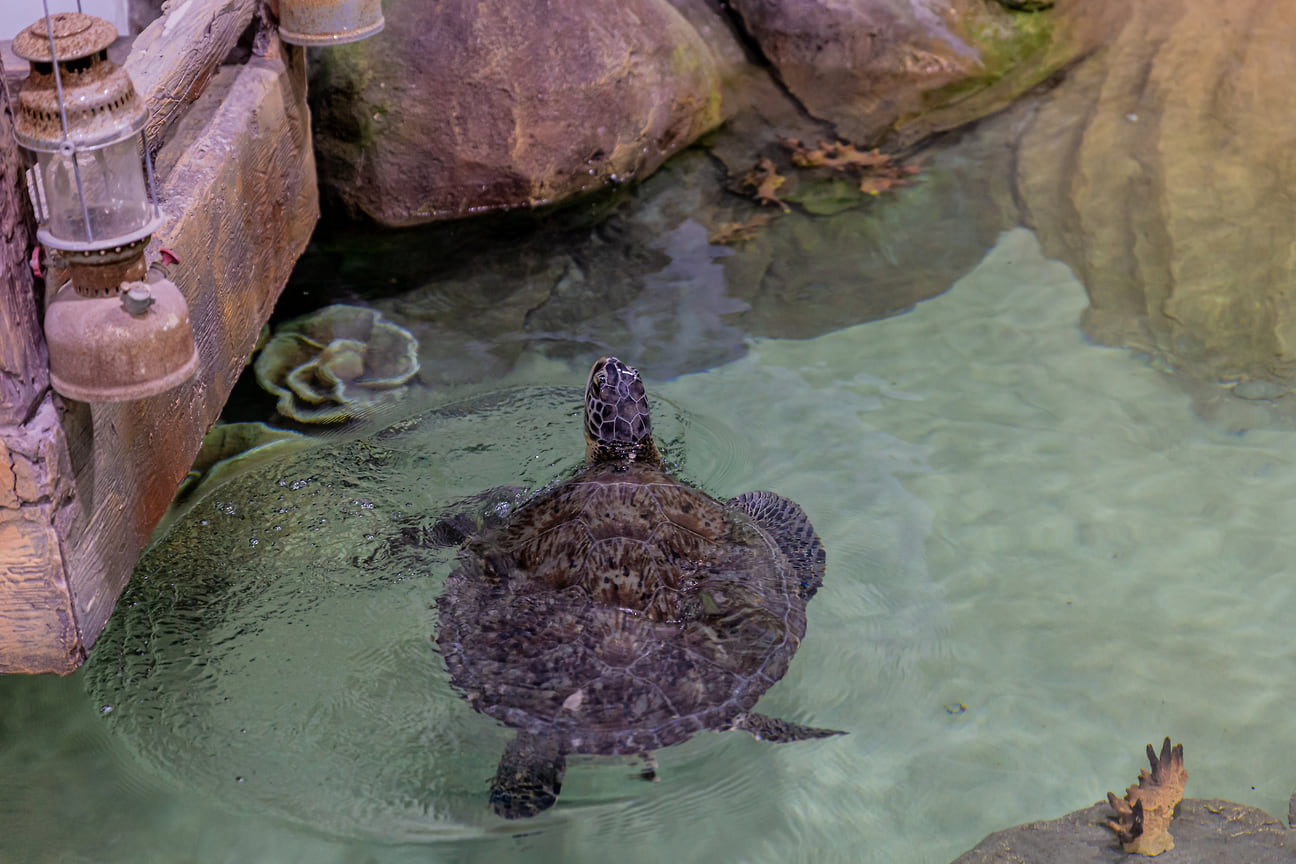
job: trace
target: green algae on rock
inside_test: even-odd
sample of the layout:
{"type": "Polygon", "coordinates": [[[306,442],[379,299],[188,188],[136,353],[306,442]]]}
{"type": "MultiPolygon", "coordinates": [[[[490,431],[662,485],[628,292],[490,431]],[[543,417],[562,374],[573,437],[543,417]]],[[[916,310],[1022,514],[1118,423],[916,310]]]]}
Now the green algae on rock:
{"type": "Polygon", "coordinates": [[[833,124],[840,137],[872,143],[894,130],[939,111],[940,122],[916,123],[917,135],[906,130],[901,136],[911,142],[939,130],[964,124],[1001,108],[1022,91],[1048,75],[1074,54],[1055,45],[1053,14],[1026,15],[981,2],[915,3],[892,0],[733,0],[734,9],[788,91],[810,115],[833,124]]]}
{"type": "Polygon", "coordinates": [[[259,385],[280,398],[276,409],[281,415],[305,423],[340,423],[361,414],[372,404],[389,398],[419,371],[418,342],[407,330],[384,319],[380,312],[366,308],[337,303],[282,325],[261,351],[253,365],[259,385]]]}

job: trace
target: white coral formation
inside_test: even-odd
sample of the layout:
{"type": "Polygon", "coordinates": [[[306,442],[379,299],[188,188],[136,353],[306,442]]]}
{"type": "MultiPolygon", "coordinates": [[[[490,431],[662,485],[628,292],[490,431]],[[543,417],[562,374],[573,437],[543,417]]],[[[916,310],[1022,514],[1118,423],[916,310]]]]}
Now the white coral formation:
{"type": "Polygon", "coordinates": [[[332,423],[345,421],[361,414],[374,403],[390,397],[419,371],[418,342],[407,330],[384,319],[376,310],[337,303],[282,325],[257,356],[254,368],[260,386],[279,397],[277,409],[282,415],[304,423],[332,423]]]}

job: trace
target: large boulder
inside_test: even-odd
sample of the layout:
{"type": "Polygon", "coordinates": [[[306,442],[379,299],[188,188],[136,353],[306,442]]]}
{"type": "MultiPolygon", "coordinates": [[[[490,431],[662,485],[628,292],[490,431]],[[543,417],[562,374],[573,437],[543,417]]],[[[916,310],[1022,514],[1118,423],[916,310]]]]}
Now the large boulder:
{"type": "MultiPolygon", "coordinates": [[[[1107,48],[1070,71],[1065,80],[1023,118],[1018,148],[1016,197],[1047,254],[1068,263],[1085,284],[1091,303],[1081,324],[1096,343],[1140,349],[1202,389],[1195,394],[1203,411],[1212,400],[1275,399],[1296,386],[1296,297],[1291,276],[1296,215],[1290,200],[1296,177],[1291,145],[1296,139],[1296,90],[1285,85],[1294,68],[1290,46],[1296,42],[1296,20],[1291,4],[1244,0],[1225,6],[1181,0],[1087,0],[1089,15],[1116,22],[1107,48]]],[[[1296,410],[1289,397],[1277,405],[1280,411],[1296,410]]]]}
{"type": "Polygon", "coordinates": [[[1054,12],[1015,12],[986,0],[734,0],[730,4],[786,88],[811,115],[834,125],[839,136],[858,142],[874,142],[899,128],[916,124],[902,136],[902,144],[974,120],[1001,108],[1093,44],[1086,36],[1090,26],[1077,16],[1060,17],[1054,12]]]}
{"type": "Polygon", "coordinates": [[[544,204],[651,172],[672,154],[721,122],[724,69],[735,54],[728,44],[715,51],[682,13],[667,0],[560,0],[542,4],[514,3],[503,0],[390,0],[385,4],[386,30],[375,38],[321,52],[313,85],[316,143],[322,182],[352,213],[361,212],[386,225],[400,226],[496,210],[544,204]]]}

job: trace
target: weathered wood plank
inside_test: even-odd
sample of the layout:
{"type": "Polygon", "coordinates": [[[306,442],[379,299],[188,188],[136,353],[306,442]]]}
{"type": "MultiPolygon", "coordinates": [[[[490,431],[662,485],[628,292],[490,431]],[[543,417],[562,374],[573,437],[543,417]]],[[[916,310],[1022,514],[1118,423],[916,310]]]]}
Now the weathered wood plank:
{"type": "Polygon", "coordinates": [[[67,586],[63,573],[63,561],[58,537],[45,507],[8,511],[9,515],[0,515],[0,622],[0,673],[27,672],[72,672],[83,659],[67,586]]]}
{"type": "Polygon", "coordinates": [[[21,424],[30,414],[34,405],[48,385],[47,361],[33,293],[33,282],[26,255],[33,242],[31,227],[34,223],[26,191],[20,154],[14,137],[11,105],[0,60],[0,427],[21,424]]]}
{"type": "Polygon", "coordinates": [[[305,92],[305,57],[301,49],[283,53],[272,28],[259,34],[260,58],[220,73],[227,81],[193,115],[177,126],[251,18],[256,0],[171,0],[165,16],[143,35],[127,65],[151,112],[150,141],[165,148],[157,163],[165,222],[150,246],[150,259],[167,246],[182,260],[172,277],[189,301],[202,367],[192,382],[148,400],[91,406],[66,402],[61,417],[48,386],[46,361],[26,259],[31,240],[25,190],[16,186],[20,158],[12,136],[8,99],[0,99],[0,403],[0,672],[72,672],[102,630],[139,554],[223,404],[319,216],[305,92]]]}
{"type": "Polygon", "coordinates": [[[257,6],[257,0],[168,0],[160,17],[136,37],[125,65],[140,96],[148,102],[151,115],[145,132],[151,146],[156,149],[186,108],[201,95],[211,77],[251,21],[257,6]]]}
{"type": "Polygon", "coordinates": [[[65,570],[64,546],[60,534],[68,531],[79,513],[73,500],[72,471],[62,430],[51,395],[47,391],[28,421],[21,426],[6,427],[0,437],[0,672],[71,672],[85,659],[65,570]]]}
{"type": "Polygon", "coordinates": [[[188,299],[200,356],[200,370],[192,383],[147,400],[92,406],[93,453],[78,474],[78,488],[93,496],[88,527],[72,545],[69,580],[78,622],[87,649],[97,638],[144,545],[188,469],[204,435],[217,417],[319,216],[305,94],[305,59],[302,50],[293,50],[284,59],[256,58],[240,69],[230,87],[213,88],[219,103],[201,133],[178,159],[162,153],[158,163],[172,166],[159,182],[167,222],[152,240],[150,258],[162,247],[172,249],[181,260],[172,277],[188,299]]]}
{"type": "Polygon", "coordinates": [[[48,367],[27,256],[32,240],[33,220],[23,181],[22,161],[13,133],[13,118],[3,68],[0,64],[0,673],[23,671],[73,671],[82,660],[80,640],[64,568],[64,557],[58,527],[68,528],[72,495],[71,468],[63,435],[48,388],[48,367]]]}

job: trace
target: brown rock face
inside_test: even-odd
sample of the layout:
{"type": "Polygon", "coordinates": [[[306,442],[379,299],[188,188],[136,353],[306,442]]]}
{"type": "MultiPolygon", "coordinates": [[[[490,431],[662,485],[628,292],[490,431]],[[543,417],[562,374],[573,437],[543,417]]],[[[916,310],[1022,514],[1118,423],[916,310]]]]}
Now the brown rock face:
{"type": "Polygon", "coordinates": [[[1153,0],[1136,4],[1092,0],[1088,16],[1115,22],[1109,46],[1076,68],[1027,120],[1019,145],[1017,188],[1025,221],[1035,229],[1046,252],[1068,263],[1086,284],[1091,304],[1082,325],[1097,343],[1138,348],[1165,359],[1172,369],[1202,382],[1241,381],[1235,395],[1268,399],[1287,391],[1296,372],[1296,297],[1291,278],[1296,212],[1291,205],[1291,188],[1295,188],[1296,90],[1282,85],[1296,70],[1290,47],[1296,40],[1296,16],[1290,3],[1153,0]]]}
{"type": "Polygon", "coordinates": [[[645,174],[721,121],[721,61],[685,17],[665,0],[557,0],[544,4],[457,0],[394,0],[385,4],[386,30],[375,38],[322,52],[314,94],[316,142],[323,180],[348,207],[394,227],[494,210],[537,205],[645,174]]]}
{"type": "MultiPolygon", "coordinates": [[[[731,5],[786,87],[813,116],[833,123],[841,136],[857,142],[872,142],[897,124],[960,101],[1015,69],[1017,84],[1005,95],[975,100],[939,125],[947,129],[998,108],[1011,96],[1043,75],[1036,58],[1051,58],[1052,16],[1011,13],[985,0],[956,0],[940,3],[929,0],[732,0],[731,5]]],[[[925,124],[921,134],[936,131],[925,124]]]]}
{"type": "Polygon", "coordinates": [[[842,133],[853,140],[869,140],[905,113],[915,113],[921,106],[922,94],[973,74],[978,64],[977,52],[933,15],[932,20],[918,21],[908,4],[883,0],[851,0],[843,3],[826,0],[737,0],[732,4],[785,85],[814,116],[842,123],[842,133]]]}

